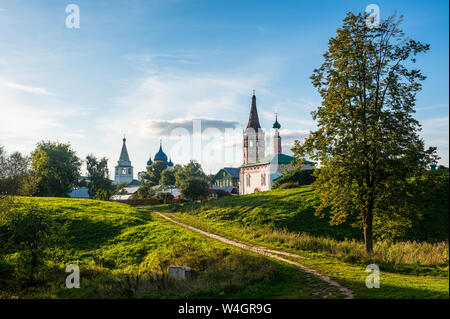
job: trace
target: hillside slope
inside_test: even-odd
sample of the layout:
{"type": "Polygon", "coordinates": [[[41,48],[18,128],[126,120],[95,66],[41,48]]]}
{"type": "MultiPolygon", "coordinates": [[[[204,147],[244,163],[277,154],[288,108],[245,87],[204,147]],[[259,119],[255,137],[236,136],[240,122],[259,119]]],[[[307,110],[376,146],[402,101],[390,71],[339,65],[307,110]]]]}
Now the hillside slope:
{"type": "Polygon", "coordinates": [[[423,212],[424,219],[414,223],[410,234],[426,237],[430,242],[379,240],[375,242],[373,255],[367,255],[364,251],[364,244],[358,234],[363,232],[345,224],[338,226],[330,226],[326,217],[324,219],[314,216],[313,206],[318,202],[309,185],[294,189],[276,190],[243,196],[219,199],[201,203],[192,203],[141,207],[141,211],[153,211],[164,212],[172,219],[208,232],[243,243],[254,244],[307,257],[300,262],[333,279],[355,292],[356,298],[448,298],[448,278],[449,260],[448,235],[448,195],[440,191],[426,190],[435,195],[428,198],[436,201],[423,212]],[[377,264],[381,272],[383,289],[366,289],[365,280],[367,273],[365,267],[370,264],[377,264]],[[422,231],[430,226],[434,233],[430,230],[422,231]]]}
{"type": "MultiPolygon", "coordinates": [[[[20,261],[21,251],[10,251],[3,261],[0,257],[0,298],[22,297],[31,298],[103,298],[132,297],[171,298],[175,297],[204,298],[224,297],[245,298],[316,298],[322,289],[330,289],[323,282],[310,278],[294,267],[228,246],[172,224],[158,217],[143,213],[127,205],[93,200],[52,198],[38,198],[16,197],[15,202],[15,213],[30,210],[42,212],[61,224],[67,224],[67,231],[63,234],[67,241],[66,245],[47,251],[45,266],[40,270],[37,287],[27,287],[20,261]],[[167,280],[167,268],[171,265],[190,266],[193,270],[194,280],[187,282],[175,282],[167,280]],[[64,285],[67,274],[64,270],[68,264],[76,264],[80,266],[81,274],[81,289],[67,289],[64,285]],[[104,260],[103,265],[94,265],[94,256],[104,260]]],[[[335,297],[342,297],[336,290],[335,297]]]]}
{"type": "MultiPolygon", "coordinates": [[[[175,212],[188,212],[193,215],[207,219],[213,219],[220,223],[235,224],[242,226],[266,226],[278,229],[284,229],[290,232],[305,233],[315,236],[328,237],[338,240],[349,239],[362,240],[362,230],[352,227],[354,220],[350,220],[338,226],[330,226],[328,214],[323,219],[314,215],[315,207],[318,203],[318,199],[310,185],[296,188],[288,189],[277,189],[270,191],[241,196],[230,197],[213,200],[199,204],[172,205],[159,207],[160,210],[175,212]]],[[[439,189],[426,189],[427,204],[423,204],[422,219],[414,220],[412,228],[404,235],[403,240],[413,240],[433,242],[448,241],[449,235],[449,216],[448,212],[449,206],[448,177],[439,189]]]]}

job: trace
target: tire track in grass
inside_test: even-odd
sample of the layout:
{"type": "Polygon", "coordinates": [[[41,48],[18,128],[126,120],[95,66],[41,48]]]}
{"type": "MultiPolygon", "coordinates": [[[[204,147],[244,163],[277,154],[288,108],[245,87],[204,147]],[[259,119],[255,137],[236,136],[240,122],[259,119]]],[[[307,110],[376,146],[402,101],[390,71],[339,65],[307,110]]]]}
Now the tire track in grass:
{"type": "Polygon", "coordinates": [[[354,297],[353,292],[349,289],[341,285],[327,276],[321,274],[316,271],[297,262],[289,259],[284,258],[279,255],[287,256],[295,258],[305,258],[305,257],[298,255],[281,251],[274,250],[261,246],[255,246],[238,242],[209,232],[204,231],[192,226],[183,223],[175,220],[159,212],[153,212],[163,218],[171,222],[206,236],[215,239],[224,243],[238,247],[242,249],[263,255],[295,266],[306,272],[339,289],[339,291],[345,295],[347,299],[353,299],[354,297]]]}

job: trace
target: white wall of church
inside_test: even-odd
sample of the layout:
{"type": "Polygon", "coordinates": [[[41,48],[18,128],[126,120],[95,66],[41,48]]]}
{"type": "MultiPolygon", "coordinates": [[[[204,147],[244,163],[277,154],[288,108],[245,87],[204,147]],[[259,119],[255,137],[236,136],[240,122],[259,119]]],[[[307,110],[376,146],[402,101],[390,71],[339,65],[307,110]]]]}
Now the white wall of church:
{"type": "MultiPolygon", "coordinates": [[[[293,170],[295,168],[289,164],[272,164],[270,165],[262,165],[246,167],[241,168],[239,191],[240,195],[249,194],[256,192],[267,191],[271,190],[275,180],[281,176],[285,172],[293,170]]],[[[313,169],[315,166],[308,164],[303,164],[300,169],[313,169]]]]}
{"type": "Polygon", "coordinates": [[[125,182],[129,183],[133,181],[133,168],[131,167],[117,167],[116,165],[115,170],[115,178],[114,183],[117,184],[124,182],[125,182]]]}
{"type": "Polygon", "coordinates": [[[267,191],[271,189],[271,176],[270,171],[268,165],[263,165],[259,166],[256,166],[241,168],[240,189],[240,194],[248,194],[263,191],[267,191]]]}

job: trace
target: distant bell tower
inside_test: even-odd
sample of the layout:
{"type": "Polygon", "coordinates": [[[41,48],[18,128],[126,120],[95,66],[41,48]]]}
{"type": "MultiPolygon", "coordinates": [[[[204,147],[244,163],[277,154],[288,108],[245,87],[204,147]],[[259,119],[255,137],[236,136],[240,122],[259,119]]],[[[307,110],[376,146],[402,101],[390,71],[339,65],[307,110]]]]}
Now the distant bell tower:
{"type": "Polygon", "coordinates": [[[244,132],[243,137],[243,154],[244,164],[255,162],[264,158],[265,154],[265,135],[260,125],[257,111],[255,91],[253,91],[252,101],[251,106],[250,114],[248,124],[244,132]]]}
{"type": "Polygon", "coordinates": [[[125,182],[129,183],[133,181],[133,167],[131,164],[127,150],[126,145],[126,139],[124,136],[123,141],[122,149],[121,151],[117,166],[115,166],[115,181],[114,179],[115,184],[119,184],[120,183],[125,182]]]}
{"type": "Polygon", "coordinates": [[[273,125],[273,129],[275,130],[273,138],[273,154],[280,154],[282,153],[281,138],[279,132],[279,130],[281,126],[277,120],[277,112],[275,121],[273,125]]]}

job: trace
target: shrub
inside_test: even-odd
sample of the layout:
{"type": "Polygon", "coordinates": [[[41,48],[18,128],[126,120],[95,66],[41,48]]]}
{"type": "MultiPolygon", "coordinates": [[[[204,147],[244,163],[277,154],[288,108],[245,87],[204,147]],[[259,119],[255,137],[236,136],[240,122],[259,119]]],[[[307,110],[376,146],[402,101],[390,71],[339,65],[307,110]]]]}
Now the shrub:
{"type": "Polygon", "coordinates": [[[163,204],[170,202],[174,199],[174,196],[172,194],[168,193],[159,193],[154,197],[161,203],[165,203],[163,204]]]}
{"type": "MultiPolygon", "coordinates": [[[[273,188],[280,188],[281,184],[292,183],[297,183],[295,187],[297,186],[308,185],[312,184],[315,180],[316,179],[314,175],[313,174],[314,170],[295,170],[286,174],[280,178],[275,181],[273,188]]],[[[293,188],[291,187],[283,187],[286,188],[293,188]]]]}
{"type": "Polygon", "coordinates": [[[213,191],[217,194],[218,198],[221,198],[231,196],[227,191],[221,190],[220,189],[218,190],[213,191]]]}
{"type": "Polygon", "coordinates": [[[289,182],[281,184],[278,188],[281,189],[287,189],[294,188],[299,186],[299,183],[297,182],[289,182]]]}

